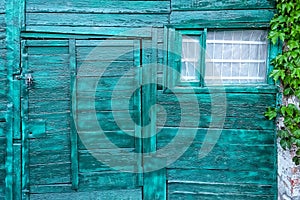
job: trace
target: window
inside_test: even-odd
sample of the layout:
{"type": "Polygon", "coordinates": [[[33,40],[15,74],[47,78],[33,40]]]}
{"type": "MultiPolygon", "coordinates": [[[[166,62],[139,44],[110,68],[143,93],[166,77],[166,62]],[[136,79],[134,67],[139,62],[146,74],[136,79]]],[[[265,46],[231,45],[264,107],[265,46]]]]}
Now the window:
{"type": "Polygon", "coordinates": [[[241,84],[262,83],[266,83],[268,42],[267,39],[267,30],[205,30],[175,30],[174,36],[175,38],[175,45],[180,58],[174,60],[174,65],[180,73],[180,77],[175,77],[175,86],[182,86],[187,85],[198,86],[228,84],[241,84]]]}
{"type": "Polygon", "coordinates": [[[210,31],[207,33],[206,46],[206,55],[205,78],[206,84],[214,84],[218,78],[225,84],[240,83],[264,83],[266,79],[267,53],[267,31],[261,30],[243,30],[239,31],[210,31]]]}

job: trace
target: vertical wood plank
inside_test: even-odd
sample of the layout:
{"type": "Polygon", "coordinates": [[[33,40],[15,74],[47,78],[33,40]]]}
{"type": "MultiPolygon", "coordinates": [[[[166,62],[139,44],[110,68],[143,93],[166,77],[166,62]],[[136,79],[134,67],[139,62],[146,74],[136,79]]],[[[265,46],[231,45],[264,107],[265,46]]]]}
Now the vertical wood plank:
{"type": "Polygon", "coordinates": [[[14,177],[21,178],[21,167],[19,162],[14,162],[14,160],[21,160],[21,151],[15,149],[14,153],[14,138],[17,143],[20,143],[21,138],[20,107],[20,82],[17,76],[19,76],[21,71],[19,66],[20,60],[20,28],[25,23],[23,22],[24,16],[24,7],[25,3],[24,0],[12,0],[6,2],[6,45],[7,53],[6,58],[7,78],[9,86],[8,95],[8,111],[6,117],[7,117],[6,121],[8,122],[8,130],[6,134],[7,141],[6,152],[6,164],[5,162],[6,170],[5,186],[6,188],[5,195],[7,200],[14,199],[21,199],[21,188],[19,187],[13,188],[21,182],[16,183],[14,177]]]}
{"type": "Polygon", "coordinates": [[[154,168],[152,167],[156,165],[160,166],[162,162],[166,162],[165,159],[166,158],[148,157],[148,159],[147,159],[149,162],[145,164],[144,169],[145,167],[145,171],[149,171],[144,174],[144,189],[143,194],[144,200],[165,200],[167,199],[166,184],[166,168],[164,168],[154,171],[150,170],[154,168]]]}
{"type": "MultiPolygon", "coordinates": [[[[22,170],[20,174],[22,178],[22,197],[21,199],[25,200],[29,199],[29,140],[29,131],[28,127],[29,119],[29,87],[25,84],[25,80],[22,80],[21,89],[21,114],[22,143],[22,170]]],[[[22,60],[21,64],[22,70],[22,76],[24,77],[28,72],[28,58],[26,45],[26,41],[22,41],[21,50],[22,48],[22,60]]]]}
{"type": "MultiPolygon", "coordinates": [[[[137,154],[137,159],[136,157],[137,163],[137,173],[138,171],[137,179],[137,183],[138,187],[143,185],[143,170],[142,165],[143,165],[142,161],[142,157],[140,153],[142,153],[142,145],[141,120],[141,90],[137,91],[139,92],[135,92],[133,102],[134,110],[137,110],[139,114],[136,116],[136,120],[135,131],[135,150],[137,154]]],[[[134,67],[138,68],[136,71],[135,78],[138,82],[139,87],[140,86],[142,81],[141,72],[140,67],[141,69],[141,41],[139,40],[135,40],[134,43],[134,67]]]]}
{"type": "Polygon", "coordinates": [[[204,86],[205,84],[204,80],[205,76],[205,68],[206,52],[206,41],[207,33],[207,29],[205,28],[201,37],[201,42],[200,46],[201,50],[201,56],[200,73],[200,86],[204,86]]]}
{"type": "Polygon", "coordinates": [[[168,81],[166,77],[167,77],[167,72],[168,72],[167,68],[168,64],[168,45],[169,47],[168,39],[169,31],[167,30],[169,30],[165,25],[164,30],[164,35],[163,52],[164,50],[163,55],[163,82],[164,86],[163,89],[165,89],[167,85],[168,81]]]}
{"type": "MultiPolygon", "coordinates": [[[[148,41],[143,42],[143,62],[143,81],[142,111],[143,125],[143,134],[144,138],[143,145],[143,151],[144,155],[150,155],[155,153],[157,149],[156,124],[156,108],[155,106],[156,102],[157,80],[157,62],[158,64],[157,45],[158,36],[157,34],[158,30],[155,28],[153,28],[152,33],[152,40],[150,45],[148,41]]],[[[146,156],[148,157],[144,157],[144,181],[143,194],[144,200],[150,200],[157,199],[162,200],[166,199],[166,169],[164,168],[156,171],[152,171],[154,166],[156,165],[160,166],[163,160],[162,158],[150,157],[146,156]]]]}
{"type": "Polygon", "coordinates": [[[70,64],[71,80],[71,86],[70,84],[71,92],[70,90],[71,98],[70,96],[71,102],[71,108],[70,117],[71,121],[70,125],[71,131],[70,129],[71,139],[71,166],[72,176],[71,174],[72,180],[72,189],[78,189],[79,181],[78,175],[79,171],[78,158],[78,138],[77,131],[75,123],[75,120],[77,120],[76,113],[77,115],[77,108],[76,110],[77,105],[76,98],[77,100],[76,89],[76,82],[77,84],[76,77],[77,72],[76,57],[76,48],[75,39],[70,39],[69,42],[69,47],[70,61],[69,59],[70,64]]]}

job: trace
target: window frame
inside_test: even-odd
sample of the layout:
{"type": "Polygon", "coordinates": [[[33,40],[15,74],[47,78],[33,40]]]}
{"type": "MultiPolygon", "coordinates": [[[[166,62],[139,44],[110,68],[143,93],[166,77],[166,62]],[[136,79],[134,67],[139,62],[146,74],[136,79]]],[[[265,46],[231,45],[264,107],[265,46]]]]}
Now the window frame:
{"type": "Polygon", "coordinates": [[[206,60],[205,62],[206,50],[206,41],[207,31],[212,30],[228,31],[233,30],[249,30],[253,29],[258,30],[264,30],[269,31],[269,26],[247,26],[211,27],[207,28],[200,25],[171,25],[165,26],[165,38],[167,42],[165,46],[166,51],[165,60],[166,58],[165,65],[176,70],[180,73],[180,64],[179,67],[175,63],[175,59],[179,60],[181,56],[181,46],[182,44],[179,36],[183,33],[187,33],[187,34],[195,32],[201,32],[203,35],[203,39],[200,46],[204,51],[202,53],[202,60],[200,68],[200,80],[198,85],[192,82],[181,82],[179,77],[173,77],[176,76],[172,70],[165,70],[164,74],[164,82],[166,86],[166,92],[169,88],[176,89],[190,91],[190,89],[197,91],[207,91],[208,87],[213,88],[218,90],[220,87],[231,90],[233,89],[239,91],[246,88],[252,88],[256,87],[263,88],[269,88],[274,89],[275,85],[273,79],[268,76],[269,72],[274,68],[270,65],[271,60],[275,58],[277,54],[280,50],[280,43],[273,45],[268,39],[267,42],[266,71],[265,80],[263,83],[234,83],[226,84],[206,85],[204,80],[205,76],[206,60]],[[175,57],[171,52],[175,52],[175,57]]]}

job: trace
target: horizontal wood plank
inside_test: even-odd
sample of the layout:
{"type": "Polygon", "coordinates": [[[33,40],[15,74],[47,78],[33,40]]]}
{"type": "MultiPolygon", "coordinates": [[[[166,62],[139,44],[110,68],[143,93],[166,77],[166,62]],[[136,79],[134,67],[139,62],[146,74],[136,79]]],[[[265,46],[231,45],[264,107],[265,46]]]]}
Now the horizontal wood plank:
{"type": "Polygon", "coordinates": [[[275,7],[275,0],[266,0],[258,1],[254,0],[244,1],[237,0],[229,1],[207,0],[172,0],[172,10],[227,10],[238,9],[242,10],[251,9],[274,9],[275,7]]]}
{"type": "Polygon", "coordinates": [[[30,199],[33,200],[41,200],[39,199],[48,200],[54,200],[52,199],[61,200],[72,200],[74,199],[79,200],[92,199],[96,200],[107,199],[120,199],[120,197],[124,198],[125,199],[138,200],[142,199],[142,194],[141,189],[135,189],[113,190],[92,191],[88,191],[90,192],[84,191],[80,192],[70,191],[71,186],[67,184],[59,184],[55,185],[36,185],[30,187],[30,190],[33,194],[30,195],[30,199]]]}
{"type": "MultiPolygon", "coordinates": [[[[217,26],[218,23],[222,22],[226,22],[230,21],[231,23],[234,22],[255,22],[259,23],[260,22],[264,22],[268,23],[272,18],[274,15],[274,10],[263,10],[257,9],[255,10],[234,10],[212,11],[190,11],[192,12],[176,11],[172,12],[170,18],[170,23],[173,24],[180,24],[187,23],[191,24],[195,23],[200,24],[208,22],[213,26],[217,26]]],[[[228,27],[223,27],[226,28],[228,27]]]]}
{"type": "Polygon", "coordinates": [[[133,130],[131,131],[115,131],[95,132],[78,132],[79,138],[78,144],[78,148],[79,150],[92,149],[97,149],[102,148],[107,149],[111,147],[111,146],[107,144],[107,140],[111,141],[116,147],[121,148],[133,148],[134,146],[135,138],[134,136],[135,134],[133,130]],[[105,138],[104,139],[103,134],[105,134],[105,138]]]}
{"type": "Polygon", "coordinates": [[[247,183],[248,184],[256,184],[269,185],[274,183],[274,171],[261,171],[257,170],[249,171],[242,171],[220,170],[205,170],[197,169],[199,170],[191,169],[182,170],[180,169],[168,169],[167,172],[169,181],[188,181],[207,182],[228,183],[243,184],[247,183]]]}
{"type": "MultiPolygon", "coordinates": [[[[230,194],[237,197],[233,199],[235,199],[243,196],[243,197],[259,195],[263,195],[268,196],[273,193],[274,193],[275,189],[274,185],[270,185],[248,184],[243,184],[221,183],[217,183],[215,182],[211,183],[207,182],[185,181],[169,181],[168,184],[169,194],[174,196],[179,195],[185,196],[185,194],[189,193],[196,198],[199,196],[205,196],[205,193],[212,198],[213,196],[216,198],[218,197],[216,196],[220,191],[228,197],[224,197],[228,199],[230,194]]],[[[223,194],[222,197],[223,199],[223,194]]]]}
{"type": "Polygon", "coordinates": [[[66,183],[70,183],[71,179],[70,180],[71,172],[71,164],[67,162],[62,162],[64,163],[56,163],[50,164],[46,163],[41,165],[30,166],[30,175],[29,180],[30,184],[37,185],[41,184],[45,185],[45,184],[66,183]]]}
{"type": "Polygon", "coordinates": [[[48,13],[104,13],[157,13],[155,14],[164,13],[168,13],[170,9],[170,1],[102,1],[92,1],[88,0],[74,1],[63,2],[58,0],[51,1],[51,2],[44,0],[31,0],[26,2],[26,11],[30,13],[39,13],[43,12],[48,13]]]}
{"type": "Polygon", "coordinates": [[[131,173],[124,173],[112,171],[110,172],[105,172],[85,173],[80,173],[79,176],[79,191],[96,190],[100,190],[98,189],[104,190],[113,188],[117,190],[118,189],[133,189],[137,188],[136,183],[136,176],[138,175],[131,173]]]}
{"type": "Polygon", "coordinates": [[[121,26],[134,27],[147,26],[151,25],[154,26],[161,27],[168,22],[168,14],[129,14],[131,15],[123,14],[81,14],[75,13],[77,14],[69,13],[26,13],[26,23],[28,27],[33,26],[73,26],[71,27],[78,26],[103,26],[110,27],[121,26]]]}
{"type": "MultiPolygon", "coordinates": [[[[151,27],[147,27],[141,28],[139,27],[134,29],[131,27],[109,27],[87,26],[80,27],[62,26],[51,26],[51,29],[47,29],[47,33],[44,32],[46,27],[44,26],[32,25],[25,27],[27,32],[21,34],[23,38],[56,38],[60,39],[63,38],[70,39],[68,38],[87,39],[95,38],[106,39],[108,37],[112,38],[117,37],[134,37],[151,38],[151,27]]],[[[4,33],[0,32],[0,39],[5,37],[4,33]]]]}

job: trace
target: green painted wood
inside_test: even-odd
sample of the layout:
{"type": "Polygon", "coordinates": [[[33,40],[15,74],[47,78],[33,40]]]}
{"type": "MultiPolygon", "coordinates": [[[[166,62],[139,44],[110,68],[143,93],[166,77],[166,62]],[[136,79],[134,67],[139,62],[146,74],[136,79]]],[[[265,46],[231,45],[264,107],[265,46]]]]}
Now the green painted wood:
{"type": "MultiPolygon", "coordinates": [[[[199,24],[208,23],[215,24],[211,26],[216,26],[216,24],[214,23],[229,22],[227,21],[234,22],[254,22],[258,23],[263,22],[268,23],[272,18],[274,14],[274,10],[262,10],[259,9],[255,10],[235,10],[213,11],[192,11],[188,12],[180,11],[175,11],[171,13],[170,18],[170,23],[173,24],[181,24],[185,23],[192,24],[194,23],[199,24]]],[[[228,27],[223,27],[226,28],[228,27]]]]}
{"type": "Polygon", "coordinates": [[[29,120],[28,123],[29,121],[28,130],[28,138],[37,138],[44,137],[46,134],[46,121],[42,120],[38,120],[36,121],[32,124],[31,125],[29,120]]]}
{"type": "MultiPolygon", "coordinates": [[[[130,27],[98,27],[94,26],[90,27],[78,27],[56,26],[50,26],[53,28],[44,33],[45,26],[31,26],[26,28],[27,33],[26,31],[20,35],[24,38],[58,38],[60,39],[65,38],[69,39],[70,38],[82,39],[99,38],[107,38],[107,36],[114,37],[118,36],[121,37],[136,37],[151,38],[151,28],[144,27],[140,28],[140,27],[133,29],[130,27]]],[[[1,31],[0,33],[0,39],[1,37],[1,31]]]]}
{"type": "Polygon", "coordinates": [[[258,195],[240,194],[241,193],[236,194],[232,194],[222,193],[222,197],[221,198],[219,194],[212,193],[190,192],[192,193],[180,192],[174,192],[174,195],[173,193],[169,195],[170,199],[176,199],[199,200],[209,200],[222,199],[227,200],[238,199],[253,200],[260,199],[265,200],[276,199],[275,195],[258,195]]]}
{"type": "MultiPolygon", "coordinates": [[[[134,146],[138,149],[139,148],[137,143],[135,143],[137,139],[136,139],[130,135],[137,135],[136,129],[134,130],[126,130],[126,132],[122,131],[106,131],[104,132],[107,138],[109,138],[117,147],[122,148],[130,148],[134,146]]],[[[110,146],[106,144],[106,140],[98,136],[102,133],[98,132],[79,132],[81,136],[85,138],[85,142],[89,144],[89,149],[98,149],[99,147],[104,148],[111,148],[110,146]]],[[[83,143],[79,140],[78,148],[82,150],[82,149],[86,149],[86,148],[83,143]]]]}
{"type": "MultiPolygon", "coordinates": [[[[22,41],[21,46],[21,61],[22,74],[23,80],[18,83],[22,84],[20,85],[21,95],[22,100],[20,101],[21,125],[21,131],[22,137],[21,135],[22,143],[22,154],[20,155],[22,159],[21,168],[23,169],[19,171],[22,182],[21,180],[22,195],[22,199],[29,199],[29,187],[30,189],[29,182],[29,161],[29,143],[30,131],[31,131],[32,135],[36,130],[34,129],[37,127],[32,127],[31,126],[32,130],[30,130],[29,122],[29,87],[27,87],[25,77],[27,76],[25,75],[29,73],[29,66],[27,54],[26,41],[22,41]]],[[[45,135],[45,123],[43,121],[42,126],[43,130],[41,130],[45,135]]],[[[39,136],[42,133],[38,129],[37,132],[39,136]]],[[[41,126],[40,122],[39,120],[38,126],[41,126]]]]}
{"type": "MultiPolygon", "coordinates": [[[[142,109],[142,92],[139,88],[139,91],[134,93],[132,109],[130,105],[128,107],[128,102],[125,102],[126,108],[128,110],[134,109],[138,111],[138,113],[136,116],[135,134],[133,135],[135,136],[134,140],[135,152],[138,153],[142,153],[143,151],[142,129],[140,125],[142,124],[142,117],[141,113],[142,109]]],[[[142,57],[141,52],[142,44],[141,40],[136,40],[133,45],[134,45],[133,55],[134,59],[134,67],[139,68],[141,67],[142,63],[142,57]]],[[[141,154],[140,154],[136,156],[137,162],[137,185],[141,187],[144,183],[143,182],[143,159],[141,154]]],[[[139,86],[142,84],[142,70],[138,70],[134,77],[136,81],[137,81],[139,86]]],[[[121,109],[122,109],[123,106],[117,106],[121,109]]],[[[125,67],[123,70],[126,69],[125,67]]]]}
{"type": "Polygon", "coordinates": [[[32,185],[41,185],[63,183],[70,183],[71,181],[71,163],[64,161],[66,162],[60,163],[45,163],[41,165],[30,165],[29,184],[32,185]]]}
{"type": "Polygon", "coordinates": [[[126,173],[112,171],[110,172],[95,172],[79,174],[79,187],[78,191],[82,191],[101,190],[110,190],[113,188],[114,190],[123,189],[135,189],[136,187],[136,174],[126,173]]]}
{"type": "Polygon", "coordinates": [[[170,181],[185,181],[208,182],[226,183],[243,184],[253,184],[264,185],[273,184],[273,174],[268,171],[261,171],[253,169],[252,171],[220,170],[215,170],[195,169],[169,169],[167,172],[167,179],[170,181]]]}
{"type": "Polygon", "coordinates": [[[36,200],[42,199],[49,200],[55,199],[60,200],[70,200],[74,199],[79,200],[83,200],[87,198],[88,197],[94,200],[110,199],[114,199],[127,200],[127,199],[134,200],[138,200],[142,199],[142,195],[140,190],[138,189],[124,189],[101,191],[93,191],[89,192],[85,191],[79,192],[71,192],[67,190],[68,185],[66,184],[64,185],[54,185],[42,186],[34,187],[33,191],[36,193],[31,195],[31,199],[36,200]],[[56,193],[46,193],[49,191],[56,191],[56,193]]]}
{"type": "Polygon", "coordinates": [[[31,0],[26,2],[26,11],[29,13],[90,13],[88,14],[96,13],[124,13],[128,14],[135,13],[152,13],[156,14],[163,13],[169,13],[170,7],[170,1],[95,1],[97,2],[87,0],[81,1],[73,1],[63,2],[56,0],[51,2],[44,0],[31,0]]]}
{"type": "Polygon", "coordinates": [[[253,105],[262,106],[274,105],[272,104],[276,101],[275,98],[275,94],[253,94],[249,92],[250,93],[225,93],[227,94],[218,93],[214,94],[214,93],[209,94],[205,93],[199,94],[187,94],[181,93],[177,94],[176,92],[177,100],[174,95],[175,94],[164,94],[164,92],[160,91],[158,93],[158,100],[160,103],[165,102],[168,104],[172,103],[173,104],[177,104],[180,99],[180,103],[189,103],[190,101],[190,97],[196,95],[197,101],[198,99],[199,104],[209,104],[218,105],[224,105],[224,102],[218,101],[215,99],[219,99],[225,96],[226,100],[226,103],[230,105],[237,105],[239,106],[244,105],[255,106],[253,105]]]}
{"type": "Polygon", "coordinates": [[[14,163],[13,160],[21,160],[21,156],[20,151],[14,151],[13,147],[14,143],[13,138],[21,139],[20,130],[21,132],[20,111],[20,103],[19,105],[20,97],[20,91],[19,86],[14,79],[13,75],[18,73],[20,69],[20,34],[20,30],[23,25],[22,20],[24,13],[24,1],[20,0],[21,1],[7,1],[5,7],[7,15],[0,15],[0,21],[1,27],[6,27],[6,32],[1,33],[1,38],[4,38],[6,34],[6,44],[7,52],[6,59],[7,75],[7,79],[9,82],[9,89],[7,94],[8,98],[8,110],[6,120],[8,123],[8,129],[6,133],[7,140],[6,159],[5,166],[6,166],[5,189],[5,199],[21,199],[21,188],[14,187],[15,182],[18,186],[20,186],[21,172],[21,168],[20,163],[14,163]],[[19,179],[14,178],[14,170],[19,179]],[[5,26],[4,22],[8,23],[5,26]],[[18,183],[15,181],[19,181],[18,183]]]}
{"type": "Polygon", "coordinates": [[[213,197],[218,198],[218,192],[221,191],[225,194],[227,193],[227,195],[231,194],[237,198],[239,198],[239,196],[243,196],[250,195],[248,196],[263,195],[268,196],[274,192],[274,185],[270,185],[248,184],[239,184],[221,183],[217,183],[215,182],[211,183],[207,182],[187,181],[178,181],[174,180],[176,181],[168,181],[168,187],[169,191],[171,191],[169,195],[171,196],[176,194],[184,196],[184,191],[192,193],[192,194],[195,198],[199,198],[207,193],[208,193],[209,196],[213,197]],[[200,191],[202,190],[203,192],[200,191]]]}
{"type": "Polygon", "coordinates": [[[76,99],[77,99],[75,95],[75,97],[73,97],[74,92],[73,91],[77,88],[76,75],[77,70],[76,59],[76,42],[74,39],[70,39],[69,42],[70,65],[71,77],[71,82],[70,87],[71,89],[70,94],[71,104],[70,109],[71,109],[70,113],[70,117],[71,121],[70,124],[71,132],[70,130],[71,136],[70,135],[71,143],[71,161],[72,185],[72,189],[78,189],[78,183],[79,185],[78,176],[79,171],[78,160],[78,140],[77,131],[75,123],[77,121],[76,116],[77,110],[75,105],[77,104],[76,99]]]}
{"type": "MultiPolygon", "coordinates": [[[[123,172],[119,170],[124,170],[128,171],[128,169],[132,169],[136,168],[138,163],[135,155],[129,156],[128,157],[128,152],[131,152],[135,149],[131,148],[122,148],[122,150],[116,149],[105,149],[100,144],[98,148],[98,151],[97,149],[93,150],[93,154],[90,153],[91,150],[80,150],[79,153],[79,172],[82,173],[101,172],[105,172],[109,173],[110,171],[114,171],[117,173],[121,173],[123,172]],[[98,160],[96,156],[100,156],[103,158],[109,159],[113,156],[111,155],[116,155],[118,156],[118,160],[114,161],[114,166],[113,168],[98,160]]],[[[129,173],[129,175],[134,175],[131,173],[129,173]]],[[[138,174],[135,175],[138,176],[138,174]]]]}
{"type": "Polygon", "coordinates": [[[97,14],[93,15],[89,14],[67,13],[26,13],[26,24],[29,28],[32,26],[73,26],[71,27],[78,26],[104,26],[108,27],[121,26],[134,27],[147,26],[151,25],[153,26],[162,27],[163,24],[167,24],[168,20],[168,14],[154,14],[156,15],[148,14],[142,14],[144,15],[136,14],[108,14],[110,15],[104,14],[97,14]],[[50,19],[54,19],[57,18],[60,20],[48,20],[50,19]]]}
{"type": "Polygon", "coordinates": [[[161,158],[149,157],[151,158],[146,160],[148,161],[152,161],[150,162],[145,163],[144,169],[147,173],[144,173],[144,180],[143,195],[143,199],[148,200],[165,200],[167,199],[167,195],[166,182],[167,182],[166,177],[166,168],[164,168],[154,171],[150,170],[156,165],[160,165],[161,163],[166,161],[165,158],[161,158]]]}
{"type": "Polygon", "coordinates": [[[270,0],[254,1],[256,0],[242,1],[237,0],[229,1],[205,0],[172,0],[172,10],[184,10],[188,11],[197,10],[204,10],[202,11],[209,10],[237,10],[258,9],[274,9],[275,7],[275,0],[270,0]]]}

